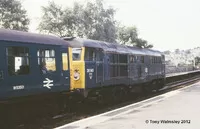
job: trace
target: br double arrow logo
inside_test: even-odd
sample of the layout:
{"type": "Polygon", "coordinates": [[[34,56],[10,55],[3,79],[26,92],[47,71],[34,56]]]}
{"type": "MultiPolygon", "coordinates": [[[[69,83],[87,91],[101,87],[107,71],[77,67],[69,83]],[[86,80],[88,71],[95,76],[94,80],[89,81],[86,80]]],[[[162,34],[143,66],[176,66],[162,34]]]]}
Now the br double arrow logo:
{"type": "Polygon", "coordinates": [[[47,80],[43,81],[43,86],[49,88],[47,89],[51,89],[51,85],[52,86],[54,85],[50,83],[54,83],[52,82],[54,81],[47,78],[44,78],[47,80]]]}

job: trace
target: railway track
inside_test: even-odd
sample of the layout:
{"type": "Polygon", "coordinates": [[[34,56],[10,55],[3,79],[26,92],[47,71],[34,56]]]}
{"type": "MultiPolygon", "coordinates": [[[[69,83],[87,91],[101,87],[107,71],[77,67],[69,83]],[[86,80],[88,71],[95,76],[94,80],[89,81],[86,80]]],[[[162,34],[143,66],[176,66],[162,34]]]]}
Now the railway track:
{"type": "Polygon", "coordinates": [[[2,124],[0,127],[7,128],[28,129],[26,128],[33,129],[46,129],[53,128],[78,120],[85,118],[105,112],[119,108],[124,106],[144,100],[164,93],[187,86],[196,82],[200,79],[200,75],[197,75],[186,79],[180,78],[183,79],[178,81],[175,79],[176,81],[173,82],[169,80],[165,87],[156,92],[157,91],[153,91],[149,93],[145,94],[130,94],[125,100],[121,102],[104,104],[92,103],[77,103],[73,105],[73,109],[69,109],[60,113],[43,113],[46,115],[43,115],[42,111],[46,109],[41,109],[41,112],[38,114],[30,117],[21,121],[16,121],[13,123],[9,121],[5,122],[3,127],[2,124]]]}

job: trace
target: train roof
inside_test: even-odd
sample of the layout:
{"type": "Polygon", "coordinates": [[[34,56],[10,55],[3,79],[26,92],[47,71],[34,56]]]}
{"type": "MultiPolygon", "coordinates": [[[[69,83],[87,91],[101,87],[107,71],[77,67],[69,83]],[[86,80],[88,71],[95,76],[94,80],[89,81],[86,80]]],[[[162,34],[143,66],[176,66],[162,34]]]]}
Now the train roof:
{"type": "Polygon", "coordinates": [[[97,48],[101,48],[101,45],[98,43],[101,41],[92,40],[88,39],[76,38],[67,39],[69,38],[62,38],[65,40],[70,44],[70,46],[75,48],[76,47],[90,47],[97,48]]]}
{"type": "Polygon", "coordinates": [[[127,54],[131,53],[132,54],[143,55],[160,56],[162,55],[162,53],[158,51],[150,49],[142,48],[135,47],[122,45],[115,43],[111,43],[100,41],[93,40],[87,39],[78,38],[74,38],[70,40],[64,39],[69,43],[71,47],[87,47],[98,48],[102,48],[104,51],[114,53],[122,53],[127,54]]]}
{"type": "Polygon", "coordinates": [[[48,35],[32,33],[20,31],[4,29],[0,29],[0,40],[3,41],[11,41],[15,42],[32,43],[44,44],[57,45],[65,45],[69,46],[68,45],[64,40],[59,38],[59,37],[48,35]]]}

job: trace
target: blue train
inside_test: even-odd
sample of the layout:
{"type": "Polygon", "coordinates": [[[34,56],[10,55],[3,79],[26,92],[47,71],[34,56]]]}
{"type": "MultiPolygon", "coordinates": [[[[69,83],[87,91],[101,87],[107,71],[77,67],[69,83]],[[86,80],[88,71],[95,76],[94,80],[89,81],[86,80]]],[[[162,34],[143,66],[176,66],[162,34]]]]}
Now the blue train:
{"type": "Polygon", "coordinates": [[[82,92],[86,96],[91,92],[101,89],[110,87],[116,89],[120,92],[124,89],[129,90],[129,91],[139,85],[142,84],[141,88],[147,90],[156,90],[162,88],[165,82],[165,57],[161,52],[149,49],[145,49],[116,44],[108,43],[99,41],[82,39],[74,38],[75,39],[64,38],[70,45],[69,53],[72,53],[70,62],[71,74],[71,81],[70,85],[72,90],[77,89],[82,92]]]}
{"type": "Polygon", "coordinates": [[[164,56],[161,52],[149,49],[144,49],[109,43],[99,41],[75,38],[60,38],[53,36],[30,33],[4,29],[0,29],[0,56],[1,60],[0,67],[0,100],[5,100],[19,98],[27,98],[30,96],[42,96],[38,98],[42,98],[45,96],[52,96],[62,94],[69,94],[73,91],[77,91],[86,97],[91,93],[97,89],[103,89],[117,87],[125,87],[129,90],[140,84],[147,84],[151,83],[151,85],[143,85],[148,89],[158,89],[162,87],[165,81],[165,71],[164,56]]]}
{"type": "Polygon", "coordinates": [[[70,77],[68,57],[68,44],[63,40],[59,38],[53,36],[43,35],[17,31],[2,29],[0,29],[0,56],[1,60],[0,67],[0,88],[1,86],[0,95],[0,100],[6,100],[9,98],[13,98],[25,96],[44,95],[49,95],[53,93],[56,93],[70,90],[70,77]]]}

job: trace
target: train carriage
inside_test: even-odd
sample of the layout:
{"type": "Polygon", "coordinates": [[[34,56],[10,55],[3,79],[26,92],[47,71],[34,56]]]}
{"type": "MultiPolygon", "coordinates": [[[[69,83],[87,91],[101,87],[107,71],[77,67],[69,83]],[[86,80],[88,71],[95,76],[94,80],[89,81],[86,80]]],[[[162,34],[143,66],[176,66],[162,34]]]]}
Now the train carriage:
{"type": "Polygon", "coordinates": [[[0,95],[0,99],[6,99],[10,98],[27,96],[36,95],[47,95],[53,95],[49,93],[58,93],[62,91],[70,91],[70,80],[68,50],[68,44],[63,40],[57,37],[30,33],[17,31],[2,29],[0,29],[0,56],[1,60],[0,67],[0,88],[1,86],[0,95]]]}

